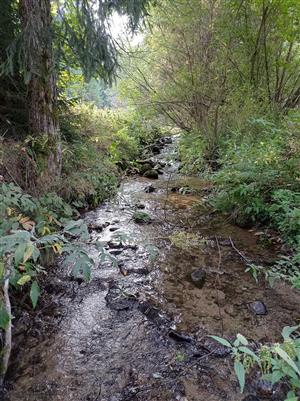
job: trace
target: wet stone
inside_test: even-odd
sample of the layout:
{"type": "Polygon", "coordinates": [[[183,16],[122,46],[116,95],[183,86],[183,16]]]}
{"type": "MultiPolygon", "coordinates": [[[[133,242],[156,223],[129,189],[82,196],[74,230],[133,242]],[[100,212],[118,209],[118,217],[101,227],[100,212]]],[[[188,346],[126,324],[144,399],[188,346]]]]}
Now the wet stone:
{"type": "Polygon", "coordinates": [[[145,209],[146,206],[145,205],[141,203],[138,203],[134,206],[138,209],[145,209]]]}
{"type": "Polygon", "coordinates": [[[134,309],[137,306],[138,302],[136,298],[132,295],[125,296],[124,293],[121,292],[119,288],[118,288],[113,285],[109,290],[105,297],[106,302],[108,307],[117,311],[125,311],[134,309]]]}
{"type": "Polygon", "coordinates": [[[110,240],[112,241],[108,241],[107,244],[109,248],[117,249],[124,248],[124,246],[121,241],[115,240],[110,240]]]}
{"type": "Polygon", "coordinates": [[[197,288],[201,289],[204,286],[206,278],[206,272],[204,269],[200,268],[198,269],[193,271],[190,276],[191,280],[197,288]]]}
{"type": "Polygon", "coordinates": [[[179,194],[186,195],[190,194],[192,193],[192,189],[188,187],[183,187],[179,189],[179,194]]]}
{"type": "Polygon", "coordinates": [[[256,383],[256,393],[260,398],[265,399],[272,397],[274,390],[272,383],[268,381],[264,380],[258,380],[256,383]]]}
{"type": "Polygon", "coordinates": [[[165,317],[163,315],[159,309],[151,305],[149,302],[145,301],[146,302],[140,302],[138,308],[140,311],[142,313],[150,320],[156,325],[159,327],[161,326],[165,326],[170,323],[168,319],[165,317]]]}
{"type": "Polygon", "coordinates": [[[267,310],[266,305],[261,301],[255,301],[249,304],[249,306],[250,310],[256,315],[266,315],[268,313],[267,310]]]}
{"type": "Polygon", "coordinates": [[[153,168],[153,165],[149,163],[146,163],[144,164],[140,167],[139,172],[142,175],[146,174],[145,173],[153,168]]]}
{"type": "Polygon", "coordinates": [[[144,192],[149,193],[155,192],[156,190],[156,189],[153,185],[149,185],[144,188],[144,192]]]}
{"type": "Polygon", "coordinates": [[[179,342],[192,342],[193,338],[188,335],[184,333],[179,332],[175,330],[170,330],[169,333],[169,337],[179,342]]]}
{"type": "Polygon", "coordinates": [[[108,252],[112,255],[115,256],[120,255],[123,251],[123,249],[112,249],[108,252]]]}
{"type": "Polygon", "coordinates": [[[161,149],[160,148],[159,146],[155,145],[152,147],[152,150],[153,154],[159,154],[161,149]]]}
{"type": "Polygon", "coordinates": [[[113,232],[120,229],[118,228],[120,227],[114,226],[113,226],[109,228],[109,231],[113,232]]]}
{"type": "Polygon", "coordinates": [[[151,179],[158,179],[158,174],[157,170],[151,169],[147,170],[143,175],[145,177],[151,179]]]}
{"type": "Polygon", "coordinates": [[[89,232],[94,231],[98,232],[102,232],[104,228],[105,228],[110,224],[108,223],[107,225],[107,221],[106,223],[92,223],[88,224],[88,228],[89,232]]]}

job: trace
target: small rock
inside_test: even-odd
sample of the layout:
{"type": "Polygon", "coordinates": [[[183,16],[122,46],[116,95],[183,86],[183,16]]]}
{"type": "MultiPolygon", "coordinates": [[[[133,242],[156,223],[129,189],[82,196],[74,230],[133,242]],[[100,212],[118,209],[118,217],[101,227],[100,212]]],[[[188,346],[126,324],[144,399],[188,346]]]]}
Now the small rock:
{"type": "Polygon", "coordinates": [[[109,228],[109,231],[113,232],[119,229],[119,227],[115,226],[113,226],[109,228]]]}
{"type": "Polygon", "coordinates": [[[263,399],[272,397],[274,390],[272,383],[268,381],[264,380],[258,380],[256,383],[256,393],[260,398],[264,398],[263,399]]]}
{"type": "Polygon", "coordinates": [[[159,154],[160,152],[160,147],[156,145],[155,144],[152,148],[153,155],[154,154],[159,154]]]}
{"type": "Polygon", "coordinates": [[[107,242],[108,247],[110,248],[119,249],[124,247],[124,246],[121,241],[115,240],[111,240],[107,242]]]}
{"type": "Polygon", "coordinates": [[[201,289],[204,286],[206,278],[206,272],[204,269],[200,268],[191,272],[190,277],[192,281],[195,285],[196,287],[201,289]]]}
{"type": "Polygon", "coordinates": [[[151,305],[149,302],[145,301],[146,302],[140,302],[138,308],[140,312],[144,315],[151,321],[157,325],[158,327],[163,326],[164,326],[170,323],[168,319],[161,313],[159,309],[151,305]]]}
{"type": "Polygon", "coordinates": [[[108,252],[112,255],[115,256],[120,255],[123,251],[123,249],[112,249],[108,252]]]}
{"type": "Polygon", "coordinates": [[[219,244],[219,245],[224,246],[230,246],[232,245],[230,240],[228,239],[220,239],[218,240],[219,244]]]}
{"type": "Polygon", "coordinates": [[[250,310],[256,315],[266,315],[268,313],[267,310],[266,305],[261,301],[255,301],[249,304],[249,306],[250,310]]]}
{"type": "Polygon", "coordinates": [[[117,224],[121,222],[120,221],[119,219],[113,219],[112,222],[113,224],[117,224]]]}
{"type": "Polygon", "coordinates": [[[92,223],[88,224],[88,230],[91,231],[102,232],[103,230],[107,225],[104,223],[92,223]]]}
{"type": "Polygon", "coordinates": [[[174,330],[170,330],[169,333],[169,337],[177,341],[182,342],[192,342],[192,338],[186,334],[178,332],[179,331],[174,330]]]}
{"type": "Polygon", "coordinates": [[[188,187],[183,187],[179,189],[179,193],[183,195],[187,195],[192,193],[192,189],[188,187]]]}
{"type": "Polygon", "coordinates": [[[147,163],[144,164],[140,167],[139,172],[142,176],[143,175],[148,171],[149,171],[154,167],[151,164],[147,163]]]}
{"type": "Polygon", "coordinates": [[[145,209],[146,206],[145,205],[141,203],[138,203],[134,206],[138,209],[145,209]]]}
{"type": "Polygon", "coordinates": [[[148,186],[144,188],[144,192],[149,193],[155,192],[156,190],[156,188],[151,185],[148,185],[148,186]]]}
{"type": "Polygon", "coordinates": [[[152,179],[158,179],[158,174],[157,170],[151,169],[147,170],[143,175],[144,177],[152,179]]]}

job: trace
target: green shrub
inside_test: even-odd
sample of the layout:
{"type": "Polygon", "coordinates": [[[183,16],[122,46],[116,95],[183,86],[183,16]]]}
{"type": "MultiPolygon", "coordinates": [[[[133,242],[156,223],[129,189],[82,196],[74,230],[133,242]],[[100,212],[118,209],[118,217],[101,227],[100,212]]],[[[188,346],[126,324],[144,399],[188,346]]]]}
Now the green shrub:
{"type": "Polygon", "coordinates": [[[287,382],[290,389],[287,394],[285,401],[295,401],[299,398],[295,395],[300,388],[300,339],[298,331],[299,326],[291,327],[287,326],[282,329],[283,342],[270,345],[264,345],[256,352],[252,350],[248,341],[243,335],[237,334],[236,340],[232,344],[225,339],[217,336],[210,336],[214,339],[231,350],[231,354],[234,361],[234,369],[239,382],[241,392],[243,392],[245,387],[246,375],[251,371],[254,366],[258,367],[264,380],[268,381],[273,385],[283,380],[287,382]]]}
{"type": "Polygon", "coordinates": [[[291,136],[284,126],[278,128],[272,123],[261,119],[252,121],[253,131],[250,140],[239,143],[234,140],[228,140],[225,144],[226,152],[220,161],[222,168],[212,177],[217,189],[213,203],[216,208],[227,213],[231,213],[234,220],[242,224],[253,224],[257,222],[270,223],[281,231],[284,231],[283,223],[279,224],[282,214],[279,217],[279,211],[283,206],[279,206],[276,213],[276,206],[270,209],[270,205],[279,201],[279,195],[276,191],[289,188],[290,193],[299,189],[299,169],[295,166],[299,165],[299,154],[290,155],[289,140],[291,136]],[[261,127],[261,131],[258,135],[258,127],[261,127]],[[264,139],[260,139],[261,135],[264,139]]]}
{"type": "Polygon", "coordinates": [[[109,152],[112,159],[115,163],[119,162],[123,159],[128,160],[133,160],[138,157],[139,153],[140,153],[139,148],[139,144],[134,136],[130,136],[128,127],[124,127],[115,133],[112,138],[112,143],[109,148],[109,152]]]}

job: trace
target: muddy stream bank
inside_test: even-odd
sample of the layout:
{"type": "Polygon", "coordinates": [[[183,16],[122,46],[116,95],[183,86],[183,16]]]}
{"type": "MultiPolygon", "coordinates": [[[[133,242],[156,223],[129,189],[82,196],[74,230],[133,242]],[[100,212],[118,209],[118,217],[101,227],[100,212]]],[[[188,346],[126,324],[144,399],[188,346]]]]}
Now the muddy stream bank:
{"type": "MultiPolygon", "coordinates": [[[[139,177],[125,179],[115,199],[86,214],[84,219],[92,228],[92,240],[106,241],[110,252],[118,259],[117,268],[109,261],[100,261],[94,270],[90,283],[72,279],[66,270],[58,268],[45,286],[39,310],[34,313],[29,309],[14,327],[14,349],[4,401],[197,401],[242,400],[248,395],[252,395],[251,401],[263,399],[284,400],[280,387],[265,392],[256,376],[250,380],[245,394],[241,396],[227,350],[208,338],[209,333],[229,338],[239,332],[255,342],[278,341],[282,327],[299,322],[300,295],[282,282],[271,289],[265,282],[256,283],[245,270],[245,263],[237,250],[248,258],[261,264],[273,261],[277,250],[272,246],[264,247],[254,232],[231,225],[226,219],[206,208],[203,201],[210,189],[210,184],[198,178],[185,176],[179,173],[176,158],[176,141],[165,145],[155,160],[165,166],[156,180],[139,177]],[[151,224],[139,224],[134,221],[133,211],[147,213],[151,218],[151,224]],[[191,279],[191,273],[196,270],[203,274],[201,286],[191,279]],[[256,301],[263,302],[266,310],[255,310],[256,301]]],[[[97,253],[91,242],[89,249],[92,255],[97,253]]]]}

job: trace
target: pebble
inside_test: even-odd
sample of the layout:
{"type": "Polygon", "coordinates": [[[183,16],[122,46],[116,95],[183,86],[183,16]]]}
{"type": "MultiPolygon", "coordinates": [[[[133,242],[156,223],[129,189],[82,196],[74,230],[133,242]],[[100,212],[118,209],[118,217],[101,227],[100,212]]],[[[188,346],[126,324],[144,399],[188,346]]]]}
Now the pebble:
{"type": "Polygon", "coordinates": [[[174,330],[170,330],[169,333],[169,337],[177,341],[182,342],[192,342],[192,338],[186,334],[178,332],[179,331],[174,330]]]}
{"type": "Polygon", "coordinates": [[[190,276],[192,281],[195,285],[196,287],[201,289],[204,286],[206,278],[206,272],[204,269],[200,268],[199,269],[192,271],[192,272],[190,276]]]}
{"type": "Polygon", "coordinates": [[[138,209],[145,209],[146,206],[144,204],[140,203],[139,203],[134,206],[138,209]]]}
{"type": "Polygon", "coordinates": [[[144,188],[144,192],[149,193],[155,192],[156,190],[156,188],[154,186],[150,185],[149,185],[144,188]]]}
{"type": "Polygon", "coordinates": [[[115,226],[113,226],[109,228],[109,231],[113,232],[119,229],[119,227],[115,226]]]}
{"type": "Polygon", "coordinates": [[[108,252],[112,255],[115,256],[120,255],[123,251],[123,249],[112,249],[108,252]]]}
{"type": "Polygon", "coordinates": [[[256,315],[266,315],[268,313],[267,310],[266,305],[261,301],[255,301],[249,304],[249,306],[250,310],[256,315]]]}
{"type": "Polygon", "coordinates": [[[256,383],[256,393],[260,398],[264,398],[263,399],[272,397],[274,391],[272,383],[268,381],[264,380],[258,380],[256,383]]]}

